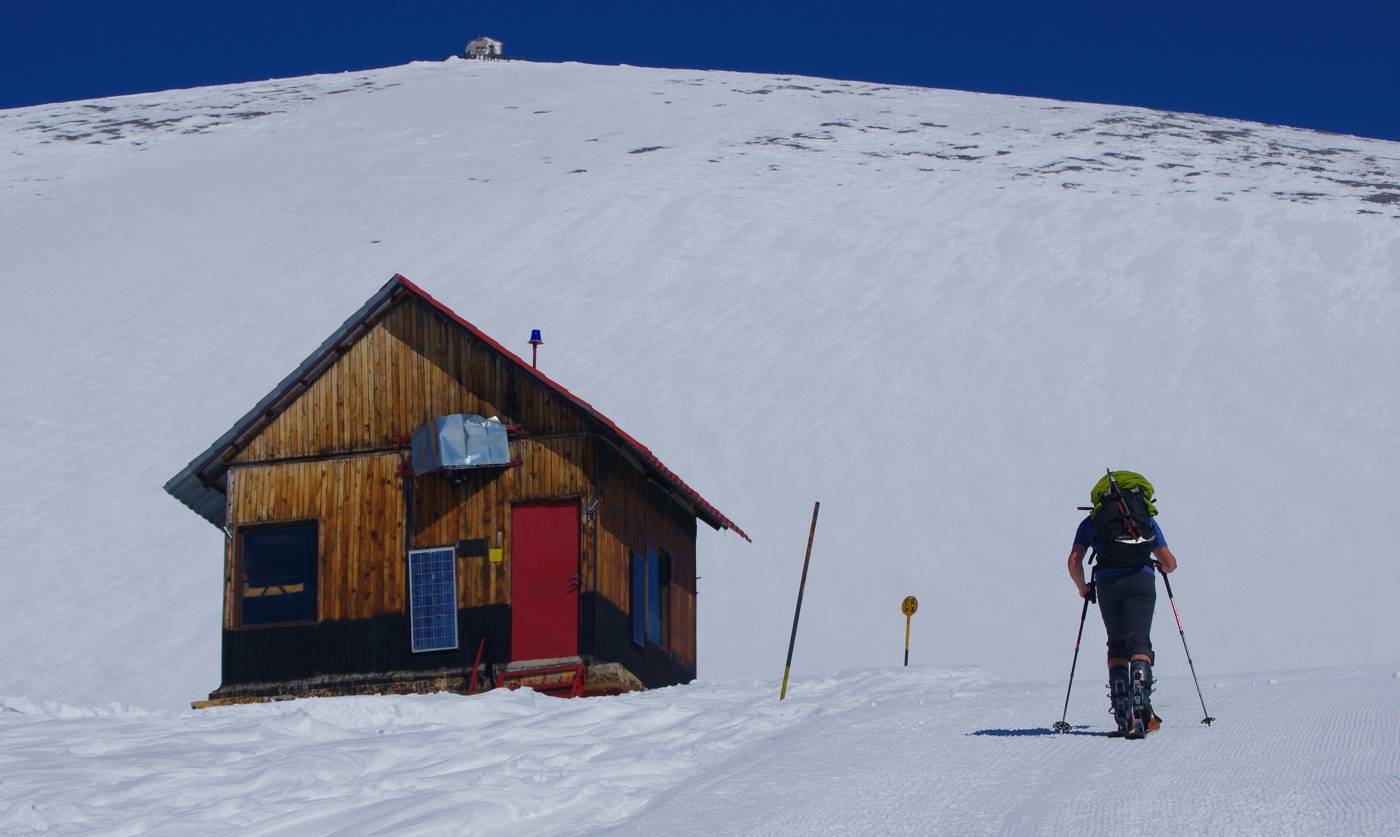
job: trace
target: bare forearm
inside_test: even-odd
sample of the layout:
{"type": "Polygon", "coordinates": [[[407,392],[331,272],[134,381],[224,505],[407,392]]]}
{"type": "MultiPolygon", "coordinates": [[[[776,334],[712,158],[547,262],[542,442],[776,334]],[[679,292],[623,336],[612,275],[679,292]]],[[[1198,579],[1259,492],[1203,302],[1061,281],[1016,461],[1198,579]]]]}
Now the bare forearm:
{"type": "Polygon", "coordinates": [[[1085,549],[1081,546],[1077,545],[1072,548],[1067,561],[1067,570],[1076,587],[1082,594],[1087,585],[1083,563],[1085,549]]]}
{"type": "Polygon", "coordinates": [[[1164,546],[1154,550],[1153,554],[1155,559],[1162,572],[1168,574],[1175,571],[1177,567],[1177,560],[1171,551],[1168,547],[1164,546]]]}

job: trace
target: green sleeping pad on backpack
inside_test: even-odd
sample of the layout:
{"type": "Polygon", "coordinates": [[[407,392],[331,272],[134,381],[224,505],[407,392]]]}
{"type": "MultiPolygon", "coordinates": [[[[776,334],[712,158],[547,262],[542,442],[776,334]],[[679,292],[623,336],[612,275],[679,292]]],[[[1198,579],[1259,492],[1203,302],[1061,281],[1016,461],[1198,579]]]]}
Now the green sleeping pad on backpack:
{"type": "MultiPolygon", "coordinates": [[[[1145,500],[1149,513],[1155,517],[1158,512],[1153,502],[1155,492],[1151,483],[1144,477],[1136,472],[1126,471],[1113,471],[1112,476],[1117,483],[1120,491],[1127,492],[1138,489],[1145,500]]],[[[1092,506],[1091,517],[1096,516],[1100,508],[1102,499],[1110,490],[1109,476],[1105,474],[1095,485],[1091,491],[1090,496],[1092,506]]]]}

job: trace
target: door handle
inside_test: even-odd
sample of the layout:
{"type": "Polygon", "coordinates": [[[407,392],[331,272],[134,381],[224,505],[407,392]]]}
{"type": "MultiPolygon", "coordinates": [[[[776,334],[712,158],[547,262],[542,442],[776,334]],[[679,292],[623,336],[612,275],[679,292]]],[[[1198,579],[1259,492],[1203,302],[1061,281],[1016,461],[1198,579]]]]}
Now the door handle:
{"type": "Polygon", "coordinates": [[[568,575],[569,585],[566,589],[566,592],[574,592],[580,589],[580,575],[568,575]]]}

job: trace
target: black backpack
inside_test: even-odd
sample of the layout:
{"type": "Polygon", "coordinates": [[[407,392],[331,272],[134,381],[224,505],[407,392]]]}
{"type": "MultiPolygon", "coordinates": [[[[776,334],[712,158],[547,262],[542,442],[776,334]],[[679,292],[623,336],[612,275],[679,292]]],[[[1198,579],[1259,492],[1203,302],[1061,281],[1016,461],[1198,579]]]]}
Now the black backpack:
{"type": "Polygon", "coordinates": [[[1098,510],[1094,515],[1095,531],[1093,543],[1099,566],[1107,568],[1139,568],[1151,562],[1152,552],[1156,547],[1156,538],[1149,501],[1140,488],[1121,489],[1111,477],[1109,491],[1102,496],[1098,510]]]}

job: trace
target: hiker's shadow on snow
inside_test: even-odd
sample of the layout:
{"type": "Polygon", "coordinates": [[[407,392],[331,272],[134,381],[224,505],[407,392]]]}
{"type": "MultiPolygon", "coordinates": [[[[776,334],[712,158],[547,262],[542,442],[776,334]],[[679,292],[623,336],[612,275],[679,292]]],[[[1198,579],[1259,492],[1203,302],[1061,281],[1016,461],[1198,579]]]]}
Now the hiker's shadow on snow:
{"type": "Polygon", "coordinates": [[[1075,726],[1068,732],[1061,733],[1049,728],[1044,727],[1017,729],[1006,729],[996,728],[978,730],[967,734],[974,736],[1017,737],[1073,735],[1104,737],[1108,737],[1108,732],[1090,730],[1087,725],[1075,726]]]}

